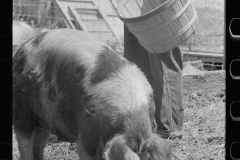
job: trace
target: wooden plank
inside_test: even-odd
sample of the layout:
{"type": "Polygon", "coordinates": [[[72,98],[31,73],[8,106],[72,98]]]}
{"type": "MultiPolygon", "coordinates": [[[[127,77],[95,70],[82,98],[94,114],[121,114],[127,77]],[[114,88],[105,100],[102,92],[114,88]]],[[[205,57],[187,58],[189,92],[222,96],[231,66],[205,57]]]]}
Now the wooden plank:
{"type": "Polygon", "coordinates": [[[117,18],[118,20],[118,15],[116,14],[107,14],[108,18],[109,17],[117,18]]]}
{"type": "Polygon", "coordinates": [[[224,55],[222,54],[218,54],[206,53],[196,52],[182,51],[184,60],[191,60],[189,61],[196,60],[202,60],[204,64],[205,63],[223,63],[224,57],[224,55]]]}
{"type": "Polygon", "coordinates": [[[139,31],[144,31],[149,30],[149,28],[145,22],[146,21],[142,21],[138,22],[135,22],[134,25],[138,30],[139,31]]]}
{"type": "Polygon", "coordinates": [[[77,11],[82,11],[87,10],[96,11],[98,8],[94,6],[92,7],[75,7],[77,11]]]}
{"type": "Polygon", "coordinates": [[[46,16],[46,12],[48,12],[48,9],[49,11],[51,5],[51,1],[46,1],[44,5],[44,7],[41,17],[39,24],[40,27],[44,27],[44,26],[46,19],[45,14],[46,16]]]}
{"type": "Polygon", "coordinates": [[[170,7],[164,10],[160,13],[166,22],[170,20],[174,15],[175,17],[175,12],[173,8],[172,7],[171,5],[170,7]]]}
{"type": "Polygon", "coordinates": [[[173,21],[170,23],[169,24],[170,27],[172,32],[173,32],[174,35],[178,34],[181,29],[182,29],[180,24],[178,20],[174,21],[173,21]]]}
{"type": "Polygon", "coordinates": [[[100,19],[98,17],[98,12],[97,8],[93,9],[94,8],[88,9],[90,8],[81,9],[83,8],[77,8],[75,7],[78,14],[82,20],[88,20],[88,19],[92,20],[96,20],[100,19]]]}
{"type": "Polygon", "coordinates": [[[115,11],[117,11],[118,4],[113,0],[109,0],[110,2],[113,6],[115,11]]]}
{"type": "Polygon", "coordinates": [[[121,14],[121,16],[125,18],[129,18],[133,16],[129,13],[129,12],[124,6],[121,11],[122,16],[121,14]]]}
{"type": "Polygon", "coordinates": [[[69,6],[68,9],[69,7],[69,9],[72,13],[79,26],[81,27],[83,31],[88,32],[88,30],[83,21],[80,19],[78,14],[74,7],[69,6]]]}
{"type": "Polygon", "coordinates": [[[152,10],[152,8],[150,4],[147,0],[145,0],[142,6],[142,14],[141,12],[142,15],[152,10]]]}
{"type": "Polygon", "coordinates": [[[89,32],[94,31],[100,31],[98,32],[106,31],[111,32],[111,31],[108,27],[104,21],[104,20],[99,21],[101,20],[94,21],[96,20],[89,20],[87,21],[83,21],[87,27],[89,32]]]}
{"type": "Polygon", "coordinates": [[[156,19],[154,15],[153,17],[146,19],[145,22],[150,29],[157,27],[159,25],[160,25],[156,19]]]}
{"type": "Polygon", "coordinates": [[[182,7],[183,7],[180,0],[175,0],[177,1],[173,4],[173,8],[176,14],[181,11],[182,7]]]}
{"type": "Polygon", "coordinates": [[[79,17],[84,21],[91,20],[98,20],[98,19],[97,15],[91,14],[87,14],[79,13],[79,17]]]}
{"type": "Polygon", "coordinates": [[[98,8],[101,8],[102,12],[103,10],[106,15],[108,14],[115,13],[116,13],[116,10],[113,5],[110,1],[111,0],[95,0],[96,3],[98,8]]]}
{"type": "Polygon", "coordinates": [[[158,0],[149,0],[150,6],[151,4],[152,9],[156,9],[155,8],[162,4],[162,2],[158,0]]]}
{"type": "Polygon", "coordinates": [[[58,1],[60,0],[52,0],[53,4],[57,7],[58,7],[58,8],[60,12],[64,18],[64,20],[66,23],[68,27],[68,28],[75,29],[76,29],[72,22],[70,21],[72,20],[69,20],[67,15],[62,9],[60,4],[58,3],[62,3],[58,1]]]}
{"type": "Polygon", "coordinates": [[[130,1],[126,2],[125,7],[129,12],[133,18],[134,17],[141,16],[141,10],[138,5],[136,1],[134,0],[128,0],[130,1]]]}
{"type": "Polygon", "coordinates": [[[106,43],[110,40],[112,39],[112,33],[110,32],[88,32],[91,34],[96,37],[102,41],[106,43]]]}
{"type": "Polygon", "coordinates": [[[91,2],[71,2],[63,1],[59,3],[66,5],[67,7],[69,5],[75,8],[88,9],[94,8],[96,6],[91,2]]]}
{"type": "MultiPolygon", "coordinates": [[[[116,33],[115,32],[115,31],[108,21],[107,17],[104,13],[104,11],[103,13],[99,7],[98,10],[101,15],[109,28],[112,32],[114,36],[119,43],[121,42],[116,33]]],[[[95,5],[96,6],[97,6],[94,0],[93,2],[95,5]]]]}

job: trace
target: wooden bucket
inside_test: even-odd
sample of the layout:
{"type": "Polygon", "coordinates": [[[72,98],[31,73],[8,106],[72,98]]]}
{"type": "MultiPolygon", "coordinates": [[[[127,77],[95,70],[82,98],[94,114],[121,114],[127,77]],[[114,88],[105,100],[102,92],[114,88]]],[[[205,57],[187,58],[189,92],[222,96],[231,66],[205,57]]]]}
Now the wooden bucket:
{"type": "Polygon", "coordinates": [[[118,14],[119,18],[123,21],[131,33],[133,33],[138,40],[141,45],[150,53],[162,53],[170,50],[186,42],[190,37],[196,30],[198,25],[198,19],[197,14],[191,3],[191,0],[122,0],[118,7],[118,14]]]}

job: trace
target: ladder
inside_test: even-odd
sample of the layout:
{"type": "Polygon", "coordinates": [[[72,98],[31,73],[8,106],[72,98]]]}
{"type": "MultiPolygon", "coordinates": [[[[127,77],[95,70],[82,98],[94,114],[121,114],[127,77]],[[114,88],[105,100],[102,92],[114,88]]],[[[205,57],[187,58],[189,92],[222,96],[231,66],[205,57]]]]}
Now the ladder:
{"type": "Polygon", "coordinates": [[[66,21],[68,28],[76,29],[91,33],[91,34],[105,42],[113,39],[114,38],[117,42],[121,42],[120,41],[113,27],[109,22],[108,20],[108,16],[98,7],[95,1],[96,0],[52,0],[55,6],[58,7],[63,16],[66,21]]]}

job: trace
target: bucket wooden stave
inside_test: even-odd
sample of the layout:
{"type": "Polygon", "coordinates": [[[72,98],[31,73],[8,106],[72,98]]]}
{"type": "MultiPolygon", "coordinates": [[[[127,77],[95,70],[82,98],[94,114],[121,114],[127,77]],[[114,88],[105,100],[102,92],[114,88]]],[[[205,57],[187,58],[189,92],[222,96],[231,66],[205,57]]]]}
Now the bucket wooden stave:
{"type": "Polygon", "coordinates": [[[122,0],[118,7],[118,13],[119,17],[125,24],[131,33],[133,33],[138,40],[141,45],[150,53],[160,53],[168,51],[186,42],[190,37],[196,31],[198,24],[198,19],[197,14],[191,3],[191,0],[122,0]]]}

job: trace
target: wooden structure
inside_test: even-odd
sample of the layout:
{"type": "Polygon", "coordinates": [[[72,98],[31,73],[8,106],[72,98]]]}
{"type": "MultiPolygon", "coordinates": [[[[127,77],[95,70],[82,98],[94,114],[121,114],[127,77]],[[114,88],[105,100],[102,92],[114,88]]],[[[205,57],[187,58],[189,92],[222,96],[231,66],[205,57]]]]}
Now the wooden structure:
{"type": "Polygon", "coordinates": [[[13,0],[13,12],[14,18],[20,20],[25,21],[29,24],[35,27],[44,28],[69,28],[81,30],[88,32],[102,40],[106,42],[115,42],[120,44],[123,38],[123,23],[119,19],[116,12],[116,4],[114,0],[13,0]]]}

